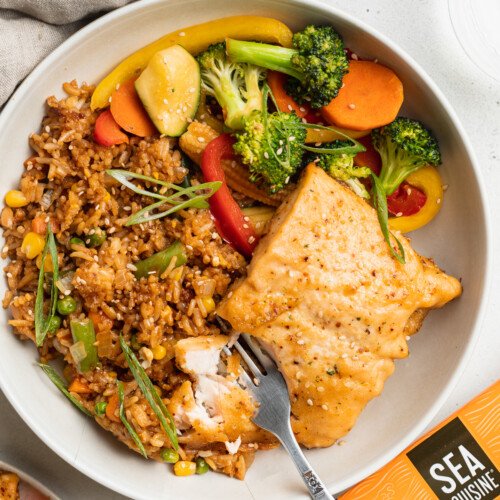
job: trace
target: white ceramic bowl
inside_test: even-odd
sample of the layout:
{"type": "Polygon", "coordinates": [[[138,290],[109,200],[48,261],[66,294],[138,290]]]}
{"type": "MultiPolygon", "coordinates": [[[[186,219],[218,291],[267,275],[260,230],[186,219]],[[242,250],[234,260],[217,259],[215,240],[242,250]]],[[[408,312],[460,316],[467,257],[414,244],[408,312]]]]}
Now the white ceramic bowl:
{"type": "MultiPolygon", "coordinates": [[[[344,37],[347,45],[363,56],[374,58],[394,68],[404,83],[406,97],[404,113],[423,120],[434,130],[440,141],[444,161],[440,170],[448,187],[442,212],[433,223],[412,235],[415,247],[425,255],[431,256],[449,273],[463,278],[464,296],[443,309],[430,314],[422,330],[410,343],[411,357],[397,363],[396,371],[386,385],[383,395],[369,404],[343,446],[307,452],[307,456],[332,491],[339,491],[357,482],[390,460],[420,434],[447,397],[455,384],[477,336],[479,319],[482,315],[489,262],[489,241],[483,189],[467,138],[452,109],[436,86],[415,62],[392,42],[360,22],[326,5],[304,0],[209,0],[142,1],[114,12],[96,21],[76,34],[48,57],[19,88],[0,117],[1,185],[6,190],[17,185],[23,161],[29,154],[27,135],[40,126],[46,95],[61,94],[61,82],[74,79],[95,83],[125,56],[169,31],[212,19],[237,14],[259,14],[279,18],[296,30],[308,23],[332,23],[344,37]]],[[[68,462],[100,483],[134,498],[240,498],[297,498],[305,495],[300,479],[282,450],[259,453],[244,482],[233,480],[219,474],[180,479],[173,476],[165,465],[147,461],[129,451],[68,403],[35,365],[36,353],[32,344],[19,342],[9,331],[6,314],[0,318],[1,387],[23,419],[45,443],[68,462]]]]}

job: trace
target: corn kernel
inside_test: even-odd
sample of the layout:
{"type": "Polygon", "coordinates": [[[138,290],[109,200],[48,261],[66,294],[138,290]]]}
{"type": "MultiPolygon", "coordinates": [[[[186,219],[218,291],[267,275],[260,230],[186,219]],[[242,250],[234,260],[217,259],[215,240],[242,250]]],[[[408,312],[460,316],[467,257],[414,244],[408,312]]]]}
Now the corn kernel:
{"type": "Polygon", "coordinates": [[[162,359],[166,356],[167,352],[166,348],[162,345],[158,345],[152,348],[153,355],[153,359],[157,360],[161,360],[162,359]]]}
{"type": "MultiPolygon", "coordinates": [[[[52,258],[50,254],[48,253],[45,258],[44,267],[44,271],[49,273],[54,271],[53,267],[52,258]]],[[[38,269],[41,269],[42,261],[42,253],[41,253],[37,256],[36,261],[36,265],[38,269]]]]}
{"type": "Polygon", "coordinates": [[[195,474],[196,470],[196,464],[195,462],[187,461],[179,461],[174,464],[174,474],[177,476],[187,476],[195,474]]]}
{"type": "Polygon", "coordinates": [[[213,298],[211,297],[202,297],[201,300],[208,314],[215,310],[215,303],[213,298]]]}
{"type": "Polygon", "coordinates": [[[29,202],[25,196],[21,191],[17,190],[11,190],[6,193],[5,201],[8,206],[13,208],[17,208],[26,206],[29,202]]]}
{"type": "Polygon", "coordinates": [[[43,252],[45,244],[45,239],[43,236],[33,232],[28,232],[24,237],[21,247],[21,249],[25,254],[28,259],[33,259],[43,252]]]}

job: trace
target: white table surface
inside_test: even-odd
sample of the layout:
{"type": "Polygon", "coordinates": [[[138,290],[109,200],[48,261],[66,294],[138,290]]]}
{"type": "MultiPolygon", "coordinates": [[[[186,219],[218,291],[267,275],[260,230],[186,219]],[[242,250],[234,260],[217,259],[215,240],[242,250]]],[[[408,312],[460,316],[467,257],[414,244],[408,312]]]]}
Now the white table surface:
{"type": "MultiPolygon", "coordinates": [[[[500,229],[500,83],[492,79],[473,64],[463,50],[456,38],[449,17],[447,0],[330,0],[326,2],[357,17],[394,40],[422,66],[438,85],[452,104],[470,137],[477,156],[488,191],[493,227],[500,229]]],[[[101,486],[75,470],[46,447],[24,423],[0,392],[0,458],[15,465],[38,478],[62,498],[78,500],[121,499],[125,498],[101,486]]],[[[500,336],[498,328],[500,321],[500,264],[500,231],[494,231],[492,282],[486,316],[479,341],[457,386],[430,426],[435,425],[495,381],[500,376],[500,336]]]]}

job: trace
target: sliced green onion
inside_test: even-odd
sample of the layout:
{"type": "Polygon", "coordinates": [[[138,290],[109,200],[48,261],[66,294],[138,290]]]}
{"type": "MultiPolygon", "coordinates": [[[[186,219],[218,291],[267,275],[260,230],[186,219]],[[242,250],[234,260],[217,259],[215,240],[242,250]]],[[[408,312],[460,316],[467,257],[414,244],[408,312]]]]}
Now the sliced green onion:
{"type": "Polygon", "coordinates": [[[376,209],[379,222],[384,238],[388,245],[392,255],[400,264],[405,264],[405,254],[404,249],[400,241],[389,231],[388,222],[388,215],[387,200],[385,192],[379,178],[373,172],[371,175],[373,182],[373,198],[374,208],[376,209]],[[397,244],[399,252],[395,251],[391,243],[391,236],[393,237],[397,244]]]}
{"type": "Polygon", "coordinates": [[[97,350],[95,346],[96,338],[93,323],[88,317],[82,320],[72,320],[70,323],[70,327],[74,343],[73,346],[81,343],[85,351],[85,355],[79,360],[75,359],[76,360],[79,372],[83,373],[92,370],[97,366],[98,360],[97,350]]]}
{"type": "Polygon", "coordinates": [[[185,248],[180,241],[176,241],[164,250],[160,251],[145,259],[135,263],[136,270],[134,274],[137,279],[148,276],[150,274],[156,274],[159,276],[166,270],[171,261],[174,256],[177,257],[175,264],[175,267],[179,267],[187,262],[187,257],[185,252],[185,248]]]}
{"type": "Polygon", "coordinates": [[[128,171],[119,169],[109,169],[105,172],[110,176],[136,193],[147,196],[159,199],[165,199],[164,195],[145,190],[138,187],[127,179],[131,178],[140,179],[154,184],[158,184],[174,190],[181,191],[183,188],[174,184],[159,180],[152,177],[146,176],[128,171]]]}
{"type": "Polygon", "coordinates": [[[35,338],[37,347],[42,345],[50,327],[51,319],[56,315],[57,299],[58,292],[56,284],[59,278],[59,272],[57,250],[55,239],[49,223],[47,229],[46,239],[40,267],[35,305],[35,312],[34,316],[35,322],[35,338]],[[49,311],[49,315],[45,318],[44,311],[44,292],[45,260],[48,252],[50,252],[53,268],[49,311]]]}
{"type": "Polygon", "coordinates": [[[44,372],[54,384],[66,398],[85,414],[92,417],[92,413],[83,406],[80,401],[71,394],[67,389],[67,387],[64,381],[54,369],[53,367],[48,364],[40,363],[38,364],[44,372]]]}
{"type": "Polygon", "coordinates": [[[120,345],[130,369],[140,389],[157,417],[170,440],[173,447],[177,452],[178,449],[177,432],[173,418],[155,389],[152,383],[134,353],[126,343],[122,335],[120,335],[120,345]]]}
{"type": "Polygon", "coordinates": [[[126,418],[124,408],[124,393],[123,384],[121,381],[117,381],[118,390],[119,406],[119,415],[120,419],[130,435],[136,445],[143,456],[148,459],[147,453],[137,433],[135,430],[126,418]]]}
{"type": "Polygon", "coordinates": [[[126,226],[142,223],[165,217],[183,209],[190,208],[196,208],[201,209],[209,206],[206,200],[212,196],[221,186],[222,182],[217,181],[184,187],[139,174],[119,169],[112,169],[105,172],[122,184],[136,193],[160,200],[144,208],[133,214],[127,219],[126,226]],[[172,194],[168,195],[152,192],[138,187],[128,180],[130,178],[140,179],[152,183],[158,184],[176,191],[172,194]],[[173,205],[167,210],[159,213],[151,214],[152,211],[160,207],[165,204],[173,205]],[[200,194],[200,191],[209,191],[204,194],[200,194]]]}

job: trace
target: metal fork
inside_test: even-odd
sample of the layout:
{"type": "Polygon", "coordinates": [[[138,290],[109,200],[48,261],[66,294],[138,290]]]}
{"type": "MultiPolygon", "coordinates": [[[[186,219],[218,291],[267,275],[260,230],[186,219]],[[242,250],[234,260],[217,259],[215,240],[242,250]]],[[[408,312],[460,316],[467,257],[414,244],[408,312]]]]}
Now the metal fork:
{"type": "Polygon", "coordinates": [[[290,420],[291,407],[286,382],[273,361],[248,334],[241,334],[247,345],[265,370],[265,375],[239,342],[234,343],[235,347],[252,373],[251,377],[246,371],[242,371],[241,378],[259,405],[257,412],[252,419],[258,426],[272,433],[277,437],[292,459],[309,491],[311,497],[316,500],[334,500],[333,496],[328,492],[323,483],[314,471],[302,452],[296,440],[291,427],[290,420]]]}

